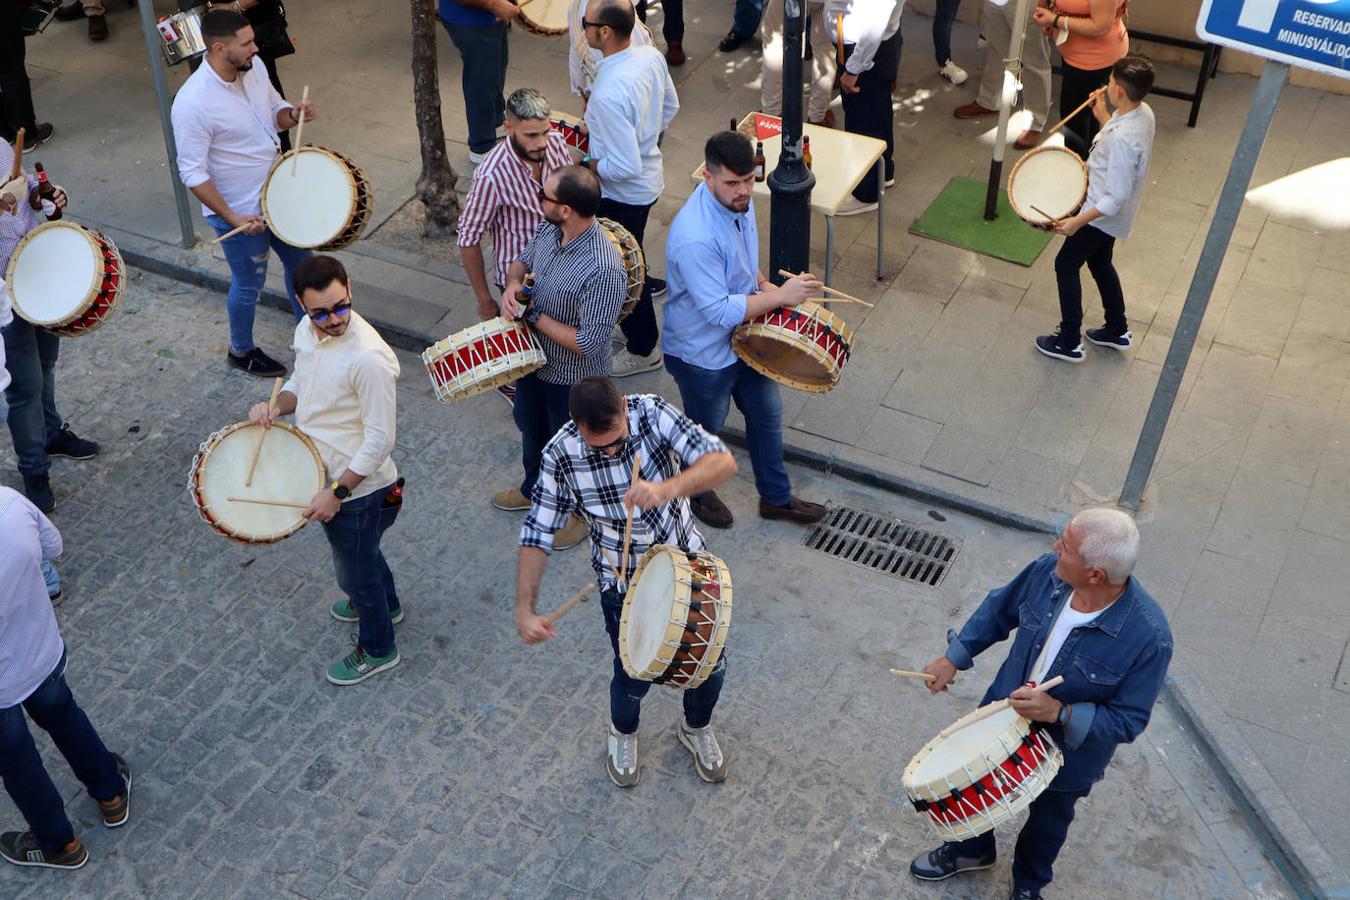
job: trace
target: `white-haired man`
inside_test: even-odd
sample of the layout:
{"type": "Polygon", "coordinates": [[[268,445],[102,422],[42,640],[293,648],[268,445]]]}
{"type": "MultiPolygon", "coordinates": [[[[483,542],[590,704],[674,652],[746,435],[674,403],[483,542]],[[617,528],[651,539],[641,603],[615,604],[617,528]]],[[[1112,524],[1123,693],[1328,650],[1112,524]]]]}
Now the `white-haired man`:
{"type": "MultiPolygon", "coordinates": [[[[1013,646],[980,704],[1010,696],[1013,710],[1048,732],[1063,752],[1064,764],[1048,789],[1031,804],[1029,817],[1019,833],[1013,860],[1012,900],[1033,900],[1052,878],[1052,867],[1074,815],[1074,806],[1101,777],[1118,744],[1131,742],[1145,729],[1172,656],[1172,638],[1163,610],[1131,575],[1138,553],[1139,535],[1133,520],[1122,511],[1101,508],[1082,511],[1067,524],[1049,553],[1036,560],[1005,586],[991,591],[959,632],[949,632],[947,652],[924,670],[937,678],[928,685],[933,694],[945,690],[958,670],[971,668],[974,656],[1017,631],[1013,646]],[[1030,685],[1063,675],[1064,683],[1044,693],[1031,692],[1030,685]]],[[[914,877],[934,881],[994,865],[997,853],[993,831],[975,838],[945,844],[916,858],[910,866],[914,877]]]]}

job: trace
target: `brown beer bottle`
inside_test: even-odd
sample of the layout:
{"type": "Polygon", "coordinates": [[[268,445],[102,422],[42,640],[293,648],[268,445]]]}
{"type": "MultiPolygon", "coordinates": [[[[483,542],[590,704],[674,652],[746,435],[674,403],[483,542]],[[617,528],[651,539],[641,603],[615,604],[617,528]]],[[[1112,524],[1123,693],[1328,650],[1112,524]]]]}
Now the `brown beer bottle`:
{"type": "Polygon", "coordinates": [[[737,120],[735,116],[730,116],[729,130],[734,132],[738,130],[738,125],[737,120]]]}
{"type": "Polygon", "coordinates": [[[755,182],[761,182],[765,181],[766,175],[766,161],[763,149],[763,141],[757,142],[755,161],[755,182]]]}
{"type": "Polygon", "coordinates": [[[35,162],[34,169],[38,176],[39,184],[30,197],[30,207],[37,211],[44,208],[43,200],[50,202],[54,211],[46,217],[53,222],[62,217],[62,210],[55,205],[56,187],[51,184],[43,166],[40,162],[35,162]]]}
{"type": "Polygon", "coordinates": [[[810,141],[809,136],[803,136],[803,162],[808,169],[811,169],[812,163],[812,155],[810,147],[810,141]]]}

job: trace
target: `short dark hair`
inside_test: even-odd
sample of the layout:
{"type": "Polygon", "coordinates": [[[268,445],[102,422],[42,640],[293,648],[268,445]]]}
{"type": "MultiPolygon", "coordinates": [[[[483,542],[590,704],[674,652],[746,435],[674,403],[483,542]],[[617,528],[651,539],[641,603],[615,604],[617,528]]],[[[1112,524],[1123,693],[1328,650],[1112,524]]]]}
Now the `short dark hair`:
{"type": "Polygon", "coordinates": [[[293,287],[296,298],[302,299],[306,290],[323,291],[336,281],[344,287],[349,287],[349,278],[344,266],[335,257],[323,255],[315,255],[308,258],[297,267],[293,277],[293,287]]]}
{"type": "Polygon", "coordinates": [[[630,38],[635,26],[636,19],[634,5],[626,0],[607,0],[598,11],[596,19],[592,21],[608,26],[620,36],[626,38],[630,38]]]}
{"type": "Polygon", "coordinates": [[[605,376],[590,376],[582,379],[574,384],[569,390],[569,414],[573,421],[590,432],[602,432],[614,427],[623,413],[624,405],[623,396],[612,379],[605,376]]]}
{"type": "Polygon", "coordinates": [[[595,216],[600,204],[601,196],[600,182],[596,174],[587,168],[577,165],[571,165],[556,169],[557,183],[555,191],[557,201],[570,207],[580,216],[587,218],[595,216]]]}
{"type": "Polygon", "coordinates": [[[1156,73],[1152,62],[1144,56],[1127,56],[1115,61],[1111,73],[1128,98],[1134,102],[1142,101],[1153,88],[1156,73]]]}
{"type": "Polygon", "coordinates": [[[755,151],[748,137],[736,131],[720,131],[711,136],[705,144],[705,165],[709,170],[720,168],[741,176],[751,173],[755,168],[755,151]]]}
{"type": "Polygon", "coordinates": [[[233,38],[241,29],[252,26],[250,22],[243,14],[231,9],[211,9],[201,17],[200,29],[201,35],[209,51],[211,44],[217,41],[227,41],[233,38]]]}

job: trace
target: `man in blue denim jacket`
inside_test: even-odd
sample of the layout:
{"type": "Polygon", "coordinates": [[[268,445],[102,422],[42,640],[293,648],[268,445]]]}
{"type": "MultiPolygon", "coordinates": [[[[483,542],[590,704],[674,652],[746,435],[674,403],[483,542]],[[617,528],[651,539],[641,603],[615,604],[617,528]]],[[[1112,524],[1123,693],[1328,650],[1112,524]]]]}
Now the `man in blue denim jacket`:
{"type": "MultiPolygon", "coordinates": [[[[1011,651],[982,699],[982,705],[1009,696],[1015,712],[1044,726],[1063,752],[1064,764],[1048,789],[1030,804],[1029,817],[1020,831],[1013,858],[1013,900],[1033,900],[1052,879],[1052,867],[1074,815],[1074,806],[1102,776],[1118,743],[1133,741],[1146,727],[1172,657],[1172,638],[1163,610],[1130,574],[1137,558],[1139,534],[1130,516],[1113,509],[1089,509],[1072,518],[1054,545],[1054,552],[1037,559],[1008,584],[991,592],[958,633],[949,631],[947,652],[924,670],[936,678],[928,687],[934,694],[946,689],[957,671],[973,667],[973,657],[1017,630],[1011,651]],[[1064,683],[1042,694],[1031,691],[1027,682],[1042,682],[1061,674],[1064,683]]],[[[977,837],[945,844],[913,860],[911,874],[923,880],[942,880],[961,872],[992,867],[996,858],[995,834],[991,831],[977,837]]]]}

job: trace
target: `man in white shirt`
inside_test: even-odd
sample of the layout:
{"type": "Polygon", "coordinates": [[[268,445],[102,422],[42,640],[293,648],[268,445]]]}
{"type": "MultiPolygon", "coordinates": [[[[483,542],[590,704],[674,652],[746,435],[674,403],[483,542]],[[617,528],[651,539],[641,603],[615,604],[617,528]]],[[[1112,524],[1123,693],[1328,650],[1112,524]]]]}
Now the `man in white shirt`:
{"type": "MultiPolygon", "coordinates": [[[[589,46],[601,52],[585,117],[590,139],[590,153],[581,160],[599,176],[603,198],[597,214],[622,224],[642,244],[650,210],[664,190],[660,139],[679,110],[679,101],[664,58],[654,47],[633,47],[631,39],[637,17],[629,0],[590,0],[582,23],[589,46]]],[[[628,346],[614,356],[612,376],[617,378],[661,368],[662,360],[652,299],[665,293],[665,282],[649,278],[636,309],[620,324],[628,346]]]]}
{"type": "Polygon", "coordinates": [[[0,777],[30,830],[0,834],[0,856],[14,865],[78,870],[88,861],[88,852],[76,836],[65,812],[65,801],[46,771],[27,724],[25,714],[45,730],[98,805],[105,827],[116,828],[128,821],[131,772],[124,758],[109,752],[65,682],[66,653],[40,565],[62,554],[62,536],[35,506],[12,489],[0,485],[0,777]]]}
{"type": "Polygon", "coordinates": [[[280,151],[279,133],[316,117],[311,103],[291,104],[280,96],[257,59],[253,29],[241,12],[213,8],[202,17],[201,31],[208,48],[202,65],[189,77],[174,99],[172,117],[180,179],[203,204],[202,212],[219,237],[242,226],[243,231],[220,242],[233,276],[226,304],[230,327],[229,365],[259,377],[284,375],[286,368],[254,345],[252,332],[255,308],[266,279],[269,247],[277,252],[285,270],[287,287],[297,319],[303,316],[291,286],[295,269],[310,255],[308,251],[290,246],[269,231],[262,216],[261,194],[269,171],[280,151]]]}
{"type": "Polygon", "coordinates": [[[297,325],[293,342],[296,354],[295,371],[270,407],[265,401],[250,408],[249,421],[268,427],[281,415],[295,414],[295,425],[315,442],[331,482],[315,494],[302,516],[322,523],[331,548],[338,583],[348,597],[333,604],[329,613],[339,621],[359,623],[356,649],[328,667],[327,679],[337,685],[353,685],[400,663],[393,626],[404,619],[392,572],[379,546],[383,533],[394,523],[402,506],[402,484],[391,456],[396,440],[396,384],[400,368],[394,352],[367,321],[353,311],[349,278],[341,263],[331,256],[313,256],[298,267],[294,287],[307,316],[297,325]]]}
{"type": "MultiPolygon", "coordinates": [[[[590,46],[586,37],[587,29],[582,24],[590,0],[572,0],[568,14],[569,42],[569,73],[571,92],[583,98],[583,104],[588,101],[598,64],[603,57],[600,51],[590,46]]],[[[644,22],[638,21],[631,35],[631,45],[636,47],[653,45],[651,33],[644,22]]],[[[666,55],[669,65],[683,64],[682,49],[680,53],[680,63],[669,62],[671,54],[669,49],[666,55]]],[[[680,47],[678,43],[671,45],[672,49],[680,47]]]]}

